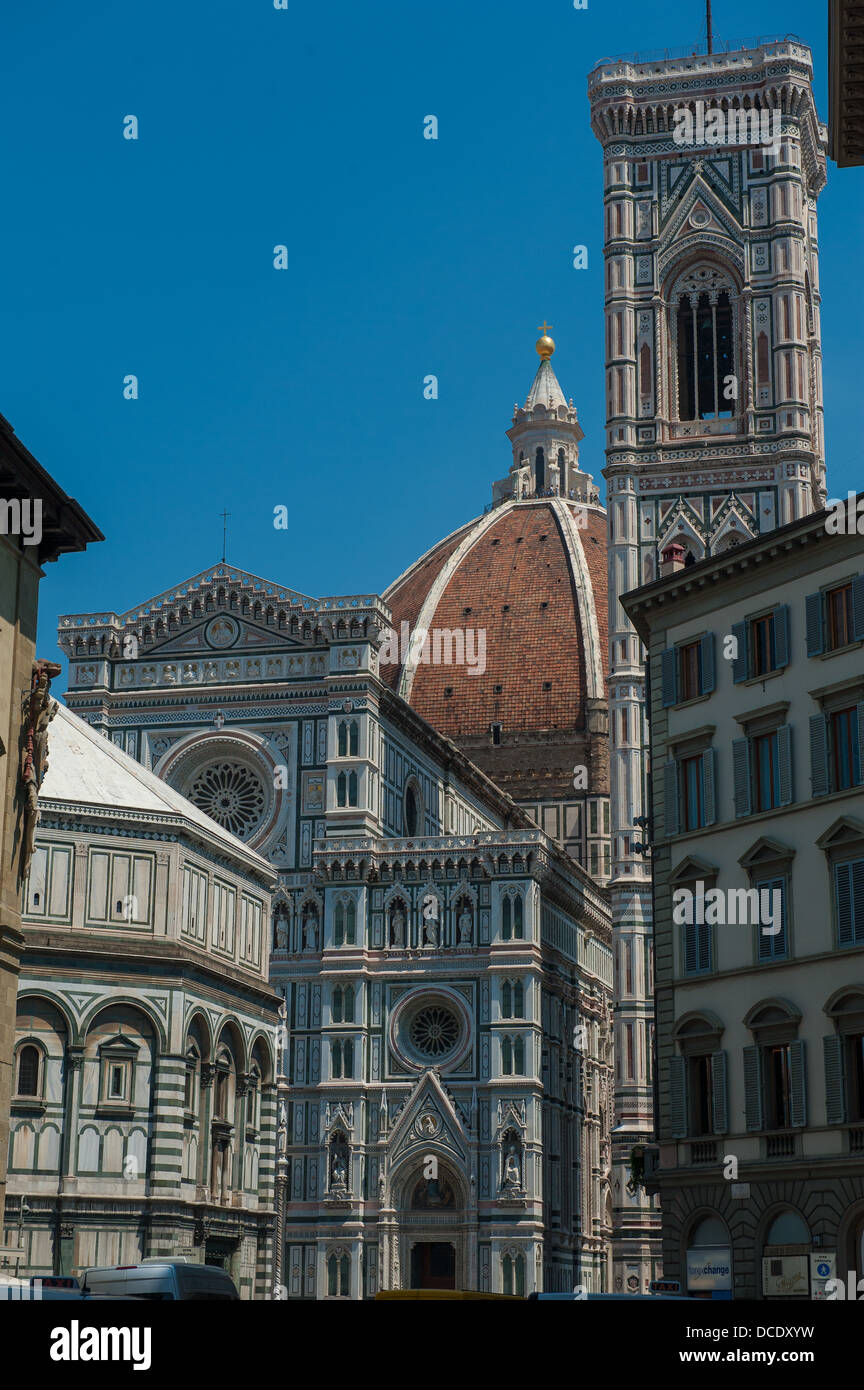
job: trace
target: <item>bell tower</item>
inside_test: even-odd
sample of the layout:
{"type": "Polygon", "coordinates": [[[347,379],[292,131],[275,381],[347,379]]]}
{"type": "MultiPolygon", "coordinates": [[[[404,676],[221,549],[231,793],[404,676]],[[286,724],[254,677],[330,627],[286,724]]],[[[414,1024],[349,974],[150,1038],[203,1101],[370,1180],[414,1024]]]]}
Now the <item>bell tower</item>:
{"type": "Polygon", "coordinates": [[[644,850],[651,837],[644,804],[644,681],[640,643],[617,600],[620,594],[657,578],[664,551],[687,565],[820,508],[825,498],[816,203],[825,181],[827,132],[814,110],[811,51],[794,37],[735,50],[713,51],[709,14],[708,44],[657,60],[602,60],[588,76],[592,129],[603,147],[606,404],[612,822],[612,908],[618,965],[615,1022],[618,1068],[613,1197],[615,1288],[643,1291],[659,1265],[659,1212],[641,1190],[627,1194],[632,1149],[652,1135],[653,1007],[650,862],[644,850]]]}

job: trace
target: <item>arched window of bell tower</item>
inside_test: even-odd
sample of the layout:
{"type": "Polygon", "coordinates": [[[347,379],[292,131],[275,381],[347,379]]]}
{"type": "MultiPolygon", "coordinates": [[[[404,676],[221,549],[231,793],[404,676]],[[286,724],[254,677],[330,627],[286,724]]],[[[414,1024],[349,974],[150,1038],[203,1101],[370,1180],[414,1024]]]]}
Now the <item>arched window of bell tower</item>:
{"type": "Polygon", "coordinates": [[[538,491],[545,487],[545,455],[542,447],[537,447],[535,455],[535,486],[538,491]]]}
{"type": "Polygon", "coordinates": [[[678,278],[669,297],[671,322],[672,366],[676,386],[673,396],[677,405],[677,418],[682,421],[729,419],[736,413],[736,402],[742,398],[742,386],[737,368],[735,345],[738,333],[738,290],[730,274],[717,265],[700,264],[691,267],[678,278]]]}

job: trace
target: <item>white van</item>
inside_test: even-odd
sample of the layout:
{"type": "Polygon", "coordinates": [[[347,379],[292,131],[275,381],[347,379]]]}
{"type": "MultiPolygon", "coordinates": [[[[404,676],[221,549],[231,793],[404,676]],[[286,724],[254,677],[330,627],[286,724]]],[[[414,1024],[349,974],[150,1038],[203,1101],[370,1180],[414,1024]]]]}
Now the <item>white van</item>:
{"type": "Polygon", "coordinates": [[[105,1295],[123,1295],[151,1301],[230,1301],[239,1299],[239,1294],[230,1276],[220,1267],[176,1261],[155,1261],[126,1266],[86,1268],[81,1275],[81,1286],[92,1299],[105,1295]]]}

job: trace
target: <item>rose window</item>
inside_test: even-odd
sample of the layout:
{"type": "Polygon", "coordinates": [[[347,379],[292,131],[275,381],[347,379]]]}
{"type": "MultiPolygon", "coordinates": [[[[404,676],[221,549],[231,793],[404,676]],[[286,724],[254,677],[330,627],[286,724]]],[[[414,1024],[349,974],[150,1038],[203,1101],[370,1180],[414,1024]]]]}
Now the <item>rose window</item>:
{"type": "Polygon", "coordinates": [[[410,1024],[409,1033],[411,1045],[422,1056],[432,1058],[441,1057],[452,1050],[458,1039],[460,1031],[459,1021],[453,1012],[443,1006],[435,1005],[422,1008],[413,1018],[410,1024]]]}
{"type": "Polygon", "coordinates": [[[267,799],[263,785],[253,771],[243,764],[225,761],[212,764],[199,772],[186,793],[189,800],[226,830],[241,839],[248,839],[260,824],[267,807],[267,799]]]}

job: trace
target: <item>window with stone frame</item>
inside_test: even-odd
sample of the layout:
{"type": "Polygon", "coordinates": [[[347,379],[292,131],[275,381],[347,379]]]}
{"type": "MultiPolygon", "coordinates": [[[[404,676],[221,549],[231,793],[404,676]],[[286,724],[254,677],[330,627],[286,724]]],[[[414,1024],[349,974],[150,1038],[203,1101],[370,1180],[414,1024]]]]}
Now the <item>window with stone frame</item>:
{"type": "Polygon", "coordinates": [[[806,597],[806,641],[808,657],[827,656],[856,642],[864,641],[864,575],[857,575],[806,597]]]}
{"type": "Polygon", "coordinates": [[[524,936],[524,910],[523,899],[521,893],[507,893],[502,896],[502,939],[506,941],[513,939],[521,940],[524,936]]]}
{"type": "Polygon", "coordinates": [[[506,1018],[524,1018],[524,984],[518,980],[513,981],[505,980],[502,985],[502,1016],[506,1018]]]}
{"type": "Polygon", "coordinates": [[[43,1057],[41,1050],[36,1044],[26,1042],[19,1045],[16,1056],[15,1076],[16,1078],[15,1093],[17,1097],[38,1098],[42,1093],[43,1057]]]}
{"type": "Polygon", "coordinates": [[[790,654],[789,629],[790,619],[788,605],[781,604],[732,624],[732,633],[735,643],[732,665],[733,683],[739,683],[766,678],[782,670],[789,664],[790,654]]]}
{"type": "Polygon", "coordinates": [[[743,1048],[743,1065],[745,1089],[745,1123],[748,1131],[786,1131],[805,1127],[807,1121],[806,1043],[797,1037],[801,1015],[788,1003],[778,997],[753,1006],[744,1020],[754,1038],[754,1043],[743,1048]]]}
{"type": "Polygon", "coordinates": [[[811,692],[821,705],[821,712],[809,717],[812,793],[814,798],[854,789],[864,782],[864,682],[859,679],[837,689],[831,688],[822,692],[811,692]]]}
{"type": "Polygon", "coordinates": [[[734,717],[742,726],[745,736],[732,742],[733,793],[736,819],[792,804],[794,800],[793,769],[793,727],[784,721],[789,708],[788,702],[784,701],[770,706],[758,708],[734,717]]]}
{"type": "Polygon", "coordinates": [[[334,1252],[329,1255],[327,1261],[327,1280],[328,1298],[350,1298],[350,1258],[347,1252],[334,1252]]]}
{"type": "Polygon", "coordinates": [[[858,987],[838,989],[825,1010],[836,1031],[823,1037],[823,1051],[826,1105],[826,1122],[830,1125],[847,1123],[861,1125],[864,1121],[864,995],[858,987]]]}
{"type": "Polygon", "coordinates": [[[730,274],[716,264],[703,263],[691,267],[678,278],[669,294],[673,350],[673,379],[677,383],[676,411],[677,420],[683,422],[732,418],[740,392],[732,395],[727,387],[729,377],[740,379],[735,350],[738,289],[730,274]]]}

